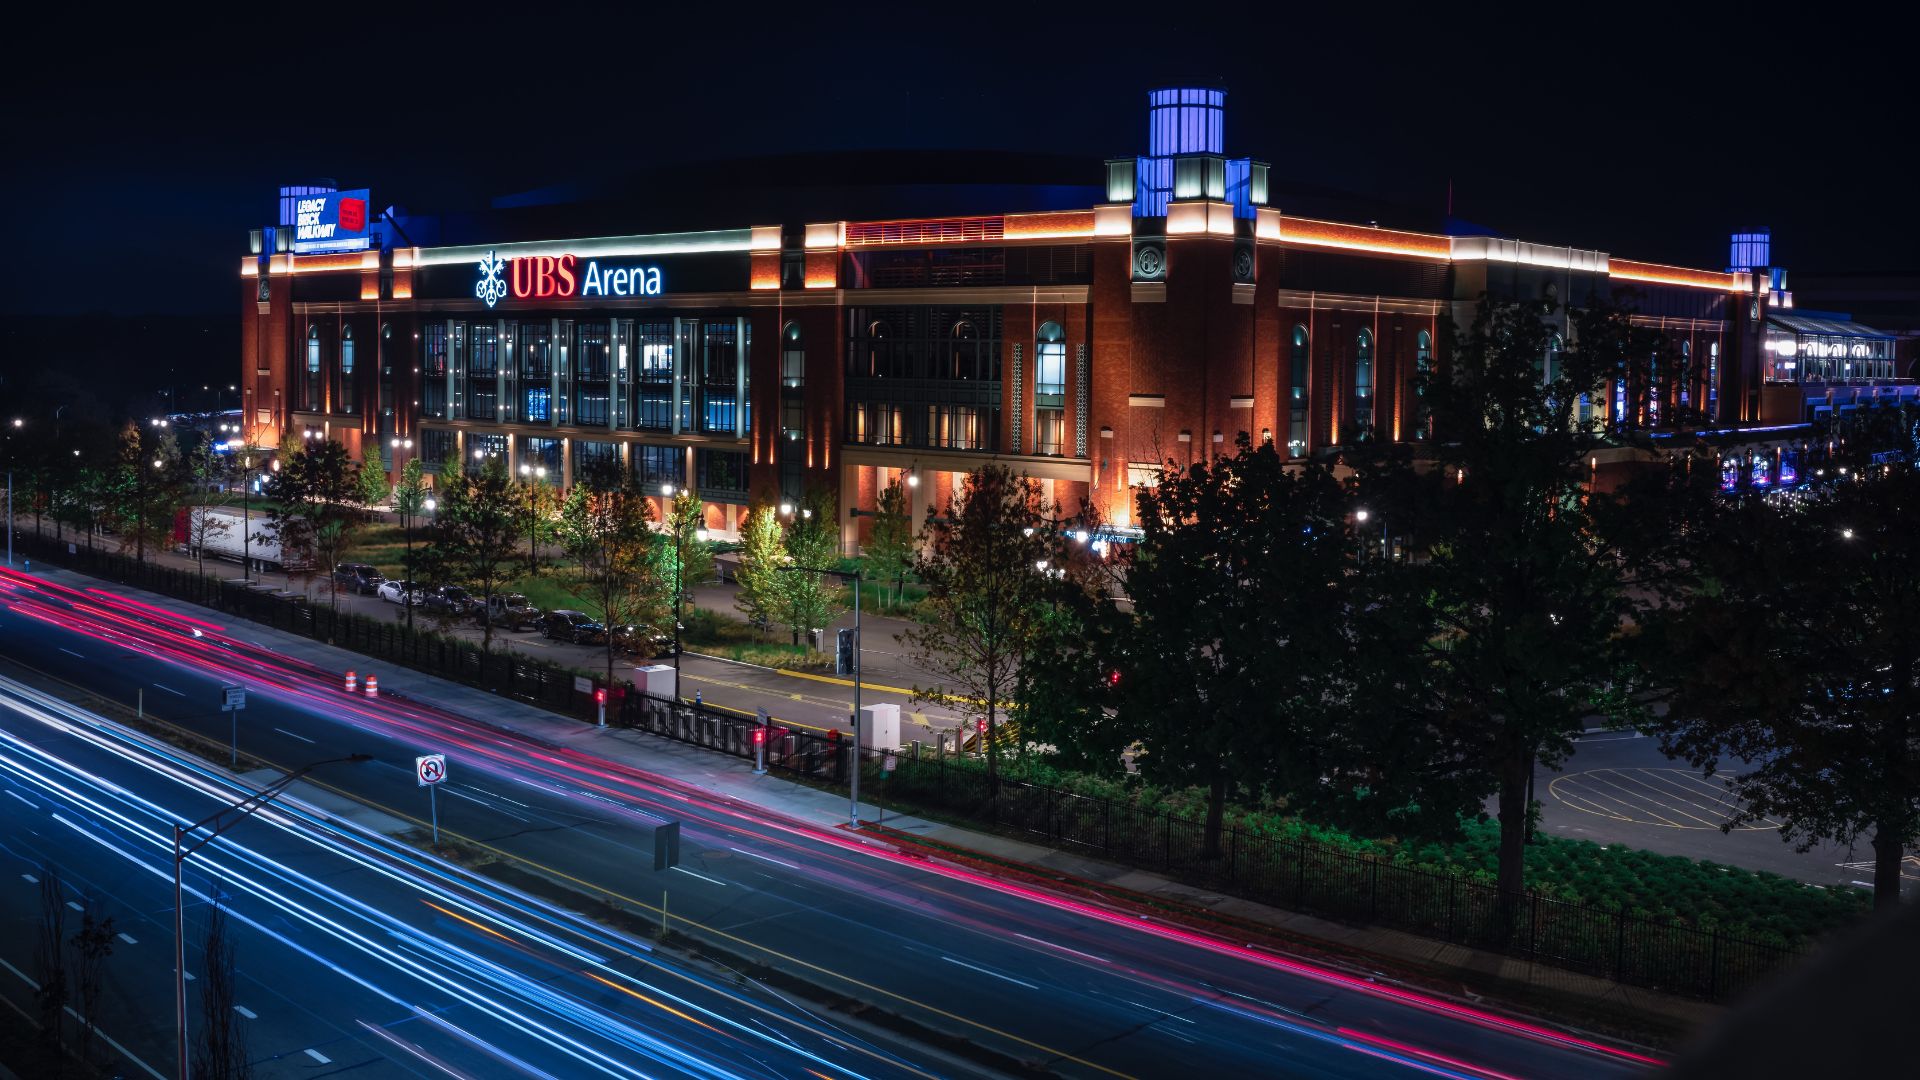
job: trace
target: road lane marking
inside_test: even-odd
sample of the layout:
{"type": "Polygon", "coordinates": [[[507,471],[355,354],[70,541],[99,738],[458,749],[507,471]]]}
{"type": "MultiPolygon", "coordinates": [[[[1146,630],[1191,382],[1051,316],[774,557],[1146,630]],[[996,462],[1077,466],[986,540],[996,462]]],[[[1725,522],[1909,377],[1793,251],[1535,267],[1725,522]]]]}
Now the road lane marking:
{"type": "Polygon", "coordinates": [[[138,945],[137,940],[127,933],[123,932],[115,935],[121,940],[130,945],[138,945]]]}
{"type": "Polygon", "coordinates": [[[35,810],[39,809],[38,805],[15,792],[9,789],[6,793],[35,810]]]}
{"type": "Polygon", "coordinates": [[[1038,986],[971,963],[965,962],[943,954],[942,959],[948,962],[974,970],[1024,987],[1033,990],[1039,990],[1038,986]]]}
{"type": "Polygon", "coordinates": [[[799,865],[794,863],[734,847],[730,849],[741,854],[796,870],[802,869],[799,865]]]}
{"type": "Polygon", "coordinates": [[[194,981],[196,977],[190,972],[184,973],[184,978],[188,981],[194,981]]]}
{"type": "Polygon", "coordinates": [[[186,694],[168,686],[156,682],[151,684],[157,688],[184,698],[188,696],[186,694]]]}
{"type": "Polygon", "coordinates": [[[84,912],[84,907],[76,901],[67,901],[66,906],[75,911],[80,912],[84,912]]]}
{"type": "Polygon", "coordinates": [[[244,1006],[236,1005],[233,1007],[235,1012],[250,1020],[257,1019],[257,1014],[244,1006]]]}
{"type": "Polygon", "coordinates": [[[315,740],[281,728],[275,727],[273,730],[284,735],[300,740],[309,744],[314,744],[315,740]]]}
{"type": "Polygon", "coordinates": [[[719,886],[726,887],[727,883],[687,869],[676,865],[673,869],[713,884],[719,886]]]}
{"type": "Polygon", "coordinates": [[[497,806],[486,801],[466,794],[454,786],[448,785],[446,789],[449,795],[460,798],[525,823],[530,823],[532,819],[497,806]]]}
{"type": "Polygon", "coordinates": [[[1015,936],[1047,948],[1064,952],[1090,960],[1105,964],[1112,963],[1108,959],[1078,951],[1055,943],[1036,938],[1023,934],[1016,934],[1015,936]]]}
{"type": "Polygon", "coordinates": [[[308,1048],[304,1052],[322,1065],[331,1063],[331,1059],[314,1049],[308,1048]]]}
{"type": "Polygon", "coordinates": [[[28,873],[22,873],[21,876],[27,882],[31,884],[36,884],[40,881],[35,875],[28,873]]]}
{"type": "Polygon", "coordinates": [[[78,658],[85,660],[87,658],[82,654],[62,647],[58,650],[78,658]]]}
{"type": "MultiPolygon", "coordinates": [[[[129,1050],[103,1030],[95,1029],[94,1033],[123,1057],[137,1065],[156,1080],[168,1080],[167,1075],[160,1072],[129,1050]]],[[[31,988],[37,991],[40,984],[24,972],[5,960],[0,958],[0,966],[18,977],[31,988]]],[[[84,1017],[71,1006],[66,1006],[63,1012],[84,1024],[84,1017]]],[[[25,1018],[26,1013],[10,1001],[0,998],[10,1008],[25,1018]]]]}

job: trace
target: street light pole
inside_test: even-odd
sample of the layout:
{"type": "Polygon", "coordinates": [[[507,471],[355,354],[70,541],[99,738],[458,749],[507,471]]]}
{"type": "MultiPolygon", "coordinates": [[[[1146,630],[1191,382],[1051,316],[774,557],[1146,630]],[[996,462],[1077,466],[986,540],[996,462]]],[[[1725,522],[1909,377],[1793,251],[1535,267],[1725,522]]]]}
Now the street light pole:
{"type": "Polygon", "coordinates": [[[175,964],[177,1058],[177,1080],[190,1080],[186,993],[183,896],[183,860],[209,844],[228,827],[253,814],[284,792],[293,782],[322,765],[345,762],[356,763],[371,760],[371,755],[355,753],[346,757],[313,762],[299,768],[240,803],[225,807],[190,826],[173,825],[174,954],[175,964]],[[190,846],[184,843],[184,838],[210,825],[214,827],[190,846]],[[229,821],[219,824],[219,819],[237,810],[238,814],[229,821]]]}

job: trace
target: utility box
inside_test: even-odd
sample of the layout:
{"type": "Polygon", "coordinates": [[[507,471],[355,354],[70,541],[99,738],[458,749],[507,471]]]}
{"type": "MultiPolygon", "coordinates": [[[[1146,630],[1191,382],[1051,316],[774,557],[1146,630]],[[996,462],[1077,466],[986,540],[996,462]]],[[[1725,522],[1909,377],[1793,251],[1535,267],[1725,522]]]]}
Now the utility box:
{"type": "Polygon", "coordinates": [[[900,747],[899,724],[899,705],[886,703],[863,706],[860,711],[859,724],[859,740],[862,749],[888,751],[896,750],[900,747]]]}
{"type": "Polygon", "coordinates": [[[665,701],[675,701],[677,692],[676,671],[671,665],[649,665],[634,667],[634,686],[636,691],[643,696],[665,701]]]}

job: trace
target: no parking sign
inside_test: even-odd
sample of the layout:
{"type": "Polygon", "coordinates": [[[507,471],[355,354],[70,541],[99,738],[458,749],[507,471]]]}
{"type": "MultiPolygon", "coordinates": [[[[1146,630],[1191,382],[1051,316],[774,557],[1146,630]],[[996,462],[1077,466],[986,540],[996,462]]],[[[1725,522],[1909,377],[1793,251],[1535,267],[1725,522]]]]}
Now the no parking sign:
{"type": "Polygon", "coordinates": [[[416,774],[418,786],[427,787],[440,784],[445,781],[447,775],[445,758],[443,754],[416,756],[416,774]]]}

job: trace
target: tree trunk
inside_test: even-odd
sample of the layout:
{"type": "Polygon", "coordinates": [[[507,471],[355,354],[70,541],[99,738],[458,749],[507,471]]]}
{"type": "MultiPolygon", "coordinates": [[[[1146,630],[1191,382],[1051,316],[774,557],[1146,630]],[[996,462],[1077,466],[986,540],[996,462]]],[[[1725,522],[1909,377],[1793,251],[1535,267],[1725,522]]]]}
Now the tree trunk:
{"type": "Polygon", "coordinates": [[[986,704],[986,727],[983,750],[986,756],[990,797],[996,797],[998,792],[998,776],[995,738],[997,726],[996,716],[997,704],[997,687],[989,685],[986,704]]]}
{"type": "Polygon", "coordinates": [[[1875,858],[1874,903],[1876,911],[1896,907],[1901,899],[1901,870],[1905,846],[1896,830],[1883,825],[1877,830],[1872,843],[1875,858]]]}
{"type": "Polygon", "coordinates": [[[1497,884],[1504,902],[1516,902],[1524,892],[1524,859],[1527,821],[1530,809],[1527,803],[1526,792],[1531,760],[1525,753],[1516,751],[1507,754],[1502,765],[1498,798],[1499,843],[1498,847],[1497,884]]]}
{"type": "Polygon", "coordinates": [[[1224,764],[1217,764],[1211,783],[1204,832],[1204,857],[1210,860],[1219,857],[1221,847],[1220,842],[1223,829],[1224,807],[1228,787],[1224,764]]]}

